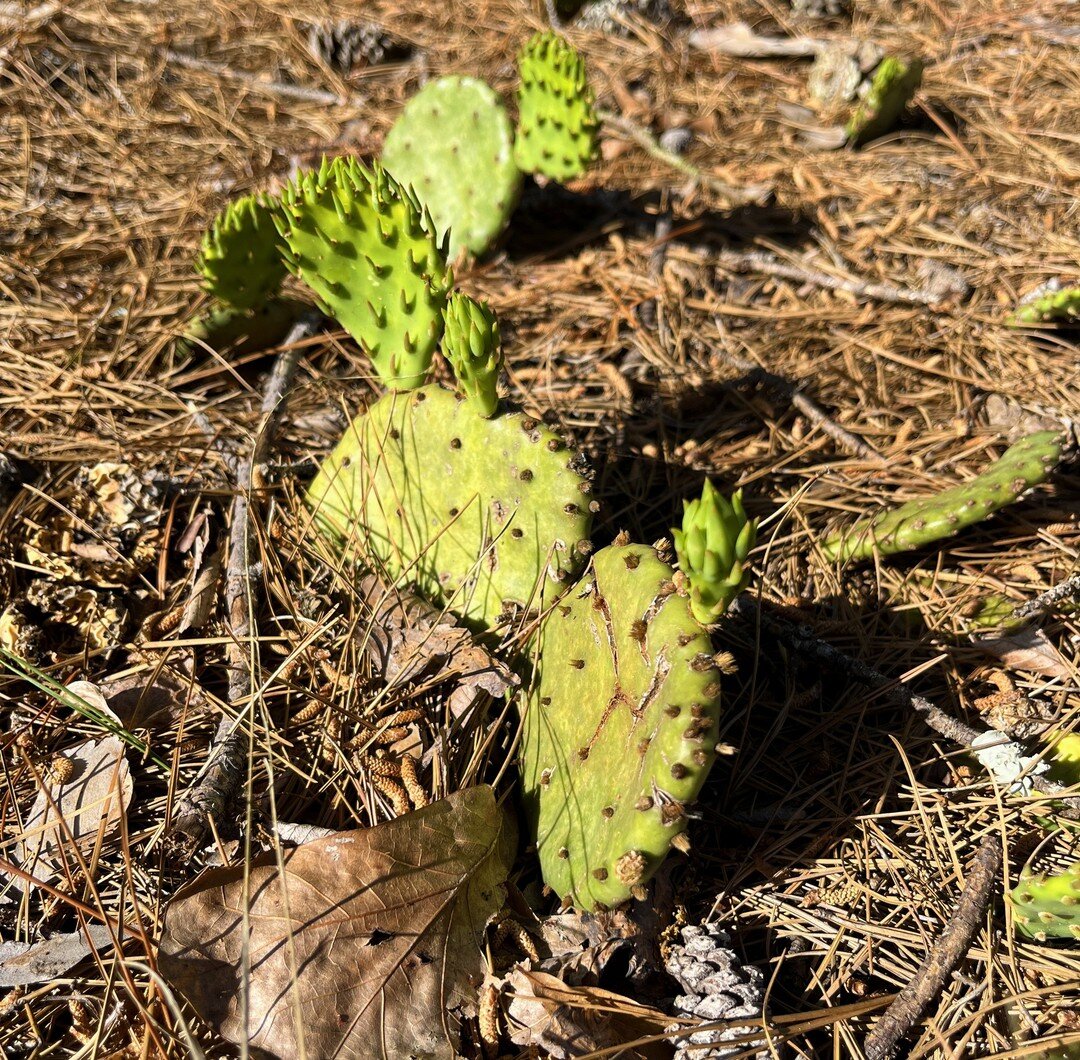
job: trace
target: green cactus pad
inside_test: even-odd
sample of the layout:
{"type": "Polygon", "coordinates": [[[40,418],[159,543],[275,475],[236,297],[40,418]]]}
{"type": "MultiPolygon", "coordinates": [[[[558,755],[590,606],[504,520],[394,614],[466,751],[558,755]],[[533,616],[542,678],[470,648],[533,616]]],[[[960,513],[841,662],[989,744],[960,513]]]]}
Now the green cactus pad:
{"type": "Polygon", "coordinates": [[[657,870],[675,836],[686,829],[685,805],[696,798],[714,760],[721,679],[712,662],[710,639],[691,615],[687,599],[674,593],[672,568],[645,545],[607,547],[596,554],[591,574],[550,612],[537,635],[535,680],[524,703],[521,760],[526,812],[534,829],[544,881],[560,897],[585,910],[617,905],[657,870]]]}
{"type": "Polygon", "coordinates": [[[274,219],[276,204],[266,197],[252,194],[230,203],[217,215],[202,241],[195,267],[203,277],[206,290],[226,305],[247,309],[260,305],[277,291],[287,272],[274,219]]]}
{"type": "Polygon", "coordinates": [[[1041,290],[1033,297],[1023,300],[1016,310],[1007,317],[1006,322],[1009,326],[1019,327],[1026,326],[1049,326],[1057,324],[1080,326],[1080,287],[1055,287],[1048,290],[1041,290]]]}
{"type": "Polygon", "coordinates": [[[1024,875],[1009,895],[1013,910],[1014,922],[1019,932],[1027,937],[1041,941],[1056,939],[1080,940],[1080,861],[1059,874],[1053,875],[1040,874],[1024,875]]]}
{"type": "Polygon", "coordinates": [[[1044,481],[1059,461],[1063,446],[1063,437],[1055,431],[1042,431],[1027,436],[1010,447],[1001,458],[973,480],[930,497],[917,499],[859,522],[850,528],[830,535],[821,546],[829,561],[860,561],[872,558],[875,552],[888,555],[916,549],[951,536],[1014,501],[1031,487],[1044,481]]]}
{"type": "Polygon", "coordinates": [[[597,133],[599,124],[594,105],[594,96],[587,82],[584,60],[563,38],[549,32],[535,35],[519,54],[520,87],[518,93],[519,119],[514,151],[518,166],[524,171],[563,181],[582,175],[598,155],[597,133]]]}
{"type": "Polygon", "coordinates": [[[503,413],[491,419],[480,418],[470,403],[436,385],[405,394],[388,394],[355,419],[310,486],[308,500],[321,527],[353,554],[383,567],[389,575],[415,584],[423,595],[477,627],[493,628],[509,604],[540,608],[564,590],[566,580],[581,569],[591,548],[588,540],[593,506],[590,483],[579,467],[580,461],[550,429],[520,413],[503,413]]]}
{"type": "Polygon", "coordinates": [[[340,323],[366,351],[387,388],[408,389],[421,385],[441,334],[446,298],[454,282],[436,238],[430,215],[420,207],[415,197],[376,162],[370,169],[354,158],[337,158],[298,178],[284,189],[280,228],[288,249],[283,253],[290,270],[316,293],[320,309],[340,323]]]}
{"type": "Polygon", "coordinates": [[[294,300],[275,297],[248,311],[229,306],[219,306],[191,321],[177,344],[178,351],[186,353],[197,347],[207,346],[218,352],[230,351],[236,354],[252,353],[273,347],[283,341],[304,309],[302,304],[294,300]]]}
{"type": "Polygon", "coordinates": [[[888,55],[875,69],[865,96],[857,106],[846,126],[848,141],[857,146],[889,132],[895,125],[921,83],[923,65],[920,60],[888,55]]]}
{"type": "Polygon", "coordinates": [[[451,261],[464,249],[479,256],[490,248],[505,227],[518,201],[523,177],[513,157],[513,129],[501,100],[485,82],[474,78],[450,76],[431,82],[409,101],[386,139],[382,156],[384,165],[403,184],[411,185],[419,201],[429,210],[440,237],[448,232],[451,261]]]}
{"type": "Polygon", "coordinates": [[[730,502],[715,490],[707,478],[700,498],[684,503],[683,527],[672,531],[680,569],[689,579],[691,608],[696,619],[705,625],[716,622],[731,602],[748,584],[751,575],[745,564],[756,540],[757,520],[748,519],[743,506],[741,490],[734,492],[730,502]]]}
{"type": "Polygon", "coordinates": [[[497,319],[486,303],[480,303],[461,293],[455,293],[450,297],[446,312],[442,351],[453,369],[464,395],[482,417],[488,418],[494,415],[498,406],[497,383],[502,364],[502,356],[499,325],[497,319]]]}

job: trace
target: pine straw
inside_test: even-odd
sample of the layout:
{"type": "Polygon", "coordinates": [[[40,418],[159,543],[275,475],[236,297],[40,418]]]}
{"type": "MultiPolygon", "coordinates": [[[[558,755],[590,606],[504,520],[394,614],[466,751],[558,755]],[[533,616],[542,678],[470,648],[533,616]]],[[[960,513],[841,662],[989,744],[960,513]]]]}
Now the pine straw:
{"type": "MultiPolygon", "coordinates": [[[[834,519],[972,475],[1002,447],[1003,427],[989,423],[979,400],[992,393],[1076,415],[1076,347],[1002,328],[1003,310],[1049,276],[1077,277],[1078,73],[1069,3],[859,4],[853,31],[929,60],[924,86],[906,127],[857,153],[810,154],[777,118],[777,100],[798,98],[806,69],[793,62],[740,62],[687,51],[684,37],[645,29],[628,42],[579,33],[603,105],[655,127],[693,123],[693,159],[730,183],[774,182],[773,205],[729,211],[616,139],[589,183],[527,199],[504,251],[460,279],[493,303],[504,325],[511,381],[531,408],[554,417],[594,458],[605,503],[598,543],[624,528],[651,542],[708,472],[727,488],[745,484],[757,513],[785,512],[766,531],[758,560],[762,596],[799,605],[823,638],[969,718],[988,665],[957,633],[965,607],[991,590],[1027,600],[1073,571],[1080,543],[1075,470],[948,548],[853,574],[825,565],[813,544],[834,519]],[[858,279],[922,288],[943,276],[972,290],[933,309],[872,301],[715,266],[721,250],[756,249],[858,279]],[[774,395],[747,385],[724,357],[726,349],[791,380],[885,458],[884,468],[852,457],[774,395]],[[656,221],[668,209],[673,219],[662,260],[656,221]]],[[[218,534],[228,488],[222,461],[192,414],[200,409],[225,439],[249,438],[267,358],[180,357],[171,341],[200,299],[189,263],[203,227],[229,195],[277,184],[323,149],[372,152],[425,71],[479,73],[507,91],[515,47],[540,24],[540,4],[479,0],[465,14],[428,0],[369,8],[427,58],[357,73],[348,84],[307,55],[302,4],[176,0],[168,5],[86,1],[0,44],[4,303],[0,305],[0,437],[6,450],[35,462],[44,496],[58,497],[76,467],[118,457],[174,484],[167,508],[173,539],[208,505],[218,534]],[[166,47],[254,76],[333,92],[343,105],[304,103],[244,80],[166,63],[166,47]]],[[[674,874],[690,918],[714,908],[755,960],[771,963],[775,1012],[825,1017],[792,1039],[798,1055],[858,1055],[868,1021],[853,1002],[874,1013],[911,975],[954,906],[968,858],[986,835],[1000,835],[1013,879],[1045,810],[1039,800],[1001,795],[912,717],[732,627],[728,641],[740,660],[723,736],[742,751],[717,766],[693,832],[697,855],[674,874]]],[[[252,737],[254,784],[274,774],[277,816],[341,828],[384,820],[394,810],[341,741],[380,728],[393,711],[421,705],[426,747],[445,729],[437,689],[369,689],[349,632],[363,619],[347,584],[302,540],[296,471],[325,452],[345,421],[374,391],[359,353],[339,335],[311,348],[279,444],[283,486],[260,516],[264,572],[261,654],[268,677],[252,737]],[[298,725],[282,721],[322,696],[324,713],[298,725]]],[[[223,630],[157,637],[149,624],[140,647],[65,659],[54,674],[95,679],[131,664],[194,672],[210,701],[151,738],[172,775],[140,762],[126,837],[106,848],[92,891],[73,881],[81,899],[156,936],[165,902],[186,875],[163,861],[165,810],[203,765],[223,686],[223,630]]],[[[1012,939],[1000,899],[968,960],[919,1034],[911,1056],[999,1055],[1079,1035],[1073,1005],[1080,981],[1077,952],[1012,939]]],[[[69,1056],[82,1040],[130,1042],[185,1055],[177,1022],[144,973],[131,967],[132,991],[108,954],[99,971],[6,1000],[0,1042],[15,1056],[45,1041],[69,1056]]],[[[10,680],[3,820],[9,841],[34,794],[32,771],[11,740],[28,730],[34,762],[92,732],[82,721],[10,680]]],[[[461,735],[434,772],[434,795],[504,768],[512,728],[493,711],[461,735]]],[[[40,499],[23,491],[4,514],[2,591],[13,595],[28,583],[19,534],[40,499]]],[[[139,609],[167,614],[191,589],[186,559],[171,550],[149,574],[139,609]]],[[[699,26],[746,18],[763,30],[798,27],[781,3],[698,3],[688,13],[699,26]]],[[[5,931],[73,930],[74,914],[32,892],[5,931]]],[[[1027,679],[1020,685],[1066,723],[1076,724],[1076,682],[1027,679]]],[[[1075,664],[1076,621],[1046,627],[1075,664]]],[[[154,959],[136,939],[124,949],[131,962],[154,959]]],[[[814,35],[844,35],[839,23],[809,27],[814,35]]]]}

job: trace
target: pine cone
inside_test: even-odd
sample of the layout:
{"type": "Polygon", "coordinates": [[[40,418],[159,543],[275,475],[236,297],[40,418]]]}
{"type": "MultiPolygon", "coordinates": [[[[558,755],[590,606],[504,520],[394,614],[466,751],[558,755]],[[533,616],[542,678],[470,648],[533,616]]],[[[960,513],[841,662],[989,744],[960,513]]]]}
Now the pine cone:
{"type": "Polygon", "coordinates": [[[354,67],[362,64],[371,66],[402,57],[408,53],[408,47],[387,33],[375,23],[344,20],[311,24],[308,33],[308,44],[311,54],[340,74],[348,74],[354,67]]]}

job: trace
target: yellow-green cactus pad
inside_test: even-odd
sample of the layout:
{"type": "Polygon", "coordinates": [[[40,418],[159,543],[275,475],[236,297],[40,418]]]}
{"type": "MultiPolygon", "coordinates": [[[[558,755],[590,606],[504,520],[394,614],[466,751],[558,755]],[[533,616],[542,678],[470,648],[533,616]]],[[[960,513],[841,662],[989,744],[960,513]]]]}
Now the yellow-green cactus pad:
{"type": "Polygon", "coordinates": [[[1001,458],[973,480],[930,497],[917,499],[858,522],[848,529],[832,534],[823,543],[823,550],[829,561],[860,561],[870,559],[876,553],[887,555],[916,549],[949,537],[1014,501],[1033,486],[1045,481],[1062,456],[1063,437],[1056,431],[1041,431],[1027,436],[1010,447],[1001,458]]]}
{"type": "Polygon", "coordinates": [[[558,35],[549,32],[535,35],[519,54],[520,87],[518,93],[519,115],[515,151],[516,164],[524,171],[563,181],[582,175],[597,157],[599,124],[594,105],[594,96],[588,85],[584,61],[574,48],[558,35]]]}
{"type": "Polygon", "coordinates": [[[674,837],[686,829],[686,807],[698,794],[715,757],[721,678],[712,661],[710,639],[691,614],[688,600],[674,592],[673,571],[648,545],[606,547],[595,555],[591,573],[552,609],[535,640],[535,680],[524,702],[521,765],[526,813],[534,830],[544,881],[561,898],[584,910],[616,906],[653,875],[668,851],[674,837]]]}
{"type": "Polygon", "coordinates": [[[224,304],[243,309],[250,309],[263,303],[277,291],[287,271],[282,255],[274,219],[276,204],[264,196],[252,194],[230,203],[217,215],[202,241],[196,267],[203,277],[205,289],[224,304]]]}
{"type": "Polygon", "coordinates": [[[485,82],[474,78],[451,76],[431,82],[409,101],[386,139],[382,156],[384,165],[402,183],[411,186],[419,201],[429,210],[440,237],[448,233],[451,261],[464,249],[478,256],[490,248],[503,230],[519,199],[523,175],[514,160],[512,126],[501,100],[485,82]]]}
{"type": "Polygon", "coordinates": [[[178,350],[185,353],[197,347],[206,346],[217,352],[230,352],[241,355],[271,348],[282,342],[304,309],[303,305],[296,300],[274,297],[248,310],[232,306],[217,306],[191,321],[177,344],[178,350]]]}
{"type": "Polygon", "coordinates": [[[581,460],[552,430],[520,413],[503,413],[488,420],[478,415],[471,403],[437,386],[427,386],[407,394],[389,393],[355,419],[310,486],[307,498],[321,528],[358,558],[417,587],[422,594],[477,627],[493,628],[510,606],[541,608],[564,590],[568,579],[582,568],[591,548],[588,538],[594,504],[581,460]]]}
{"type": "Polygon", "coordinates": [[[279,226],[287,247],[284,256],[289,269],[314,292],[320,309],[339,322],[369,355],[379,376],[387,388],[408,389],[422,384],[442,332],[444,308],[454,280],[429,215],[409,189],[403,186],[377,162],[369,168],[354,158],[340,157],[296,178],[283,192],[279,226]]]}
{"type": "Polygon", "coordinates": [[[846,131],[849,142],[857,146],[889,132],[895,125],[921,83],[923,65],[920,60],[888,55],[875,69],[863,98],[857,106],[847,124],[846,131]]]}
{"type": "Polygon", "coordinates": [[[1054,939],[1069,939],[1080,942],[1080,861],[1059,874],[1053,875],[1042,874],[1024,875],[1009,895],[1013,910],[1014,922],[1019,932],[1027,937],[1042,941],[1054,939]]]}

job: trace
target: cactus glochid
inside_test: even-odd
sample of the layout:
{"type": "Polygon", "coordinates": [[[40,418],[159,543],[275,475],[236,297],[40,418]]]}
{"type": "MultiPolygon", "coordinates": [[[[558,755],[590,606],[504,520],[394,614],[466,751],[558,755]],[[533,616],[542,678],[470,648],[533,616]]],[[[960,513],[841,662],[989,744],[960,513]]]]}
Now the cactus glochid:
{"type": "Polygon", "coordinates": [[[720,684],[709,638],[691,614],[687,599],[674,591],[672,568],[645,545],[613,545],[596,553],[590,574],[550,610],[535,639],[535,678],[523,706],[523,733],[520,753],[526,812],[534,832],[545,883],[561,898],[586,911],[615,905],[629,898],[655,872],[677,835],[686,829],[686,805],[696,798],[715,757],[720,684]]]}
{"type": "Polygon", "coordinates": [[[595,110],[593,93],[588,85],[584,61],[574,48],[558,35],[548,32],[536,34],[523,48],[518,60],[521,81],[518,92],[519,118],[514,150],[518,166],[524,171],[563,181],[582,175],[598,155],[597,134],[599,123],[595,110]]]}
{"type": "Polygon", "coordinates": [[[497,383],[502,364],[502,353],[498,320],[487,304],[456,292],[449,299],[446,312],[442,351],[451,367],[466,398],[481,416],[489,418],[495,414],[498,406],[497,383]]]}
{"type": "Polygon", "coordinates": [[[691,609],[695,618],[704,625],[714,623],[749,582],[750,574],[745,564],[756,540],[757,520],[748,519],[743,506],[741,490],[735,491],[729,503],[706,478],[700,499],[684,502],[683,528],[672,531],[680,569],[688,578],[691,609]]]}
{"type": "Polygon", "coordinates": [[[421,385],[442,332],[443,312],[454,281],[427,210],[422,209],[412,193],[376,162],[369,168],[356,159],[340,157],[330,162],[326,158],[318,171],[302,174],[283,190],[281,212],[274,214],[287,247],[283,253],[289,269],[316,294],[318,307],[341,324],[366,351],[387,388],[408,389],[421,385]]]}
{"type": "Polygon", "coordinates": [[[540,608],[564,590],[566,580],[580,570],[591,548],[588,538],[594,506],[589,481],[580,468],[580,461],[553,431],[523,414],[504,412],[488,420],[478,415],[471,402],[431,384],[407,394],[388,393],[354,420],[311,484],[307,498],[319,526],[345,548],[395,578],[405,576],[427,598],[481,629],[496,626],[509,605],[540,608]]]}
{"type": "Polygon", "coordinates": [[[923,64],[919,59],[887,55],[879,64],[861,92],[863,96],[845,127],[849,142],[860,145],[891,130],[899,118],[921,83],[923,64]]]}
{"type": "Polygon", "coordinates": [[[1042,874],[1022,875],[1017,885],[1010,893],[1014,921],[1019,931],[1027,937],[1042,941],[1053,939],[1067,939],[1080,940],[1080,861],[1058,874],[1052,875],[1042,874]]]}
{"type": "Polygon", "coordinates": [[[920,498],[858,522],[849,528],[830,535],[823,543],[823,550],[829,561],[860,561],[872,558],[875,552],[888,555],[919,548],[949,536],[984,519],[995,511],[1014,501],[1031,487],[1044,481],[1060,459],[1063,447],[1063,435],[1054,431],[1040,431],[1024,437],[1009,448],[1002,457],[973,480],[930,497],[920,498]]]}
{"type": "Polygon", "coordinates": [[[411,186],[419,201],[429,210],[440,237],[449,232],[449,255],[452,261],[463,248],[477,256],[489,249],[503,230],[519,199],[523,176],[514,159],[512,126],[502,102],[486,82],[470,77],[447,76],[428,84],[408,102],[386,139],[382,155],[383,164],[400,182],[411,186]]]}
{"type": "Polygon", "coordinates": [[[250,309],[262,304],[278,290],[287,272],[279,244],[279,237],[274,221],[275,204],[265,196],[251,194],[229,203],[215,218],[202,240],[195,266],[203,277],[206,290],[224,304],[242,309],[250,309]]]}

